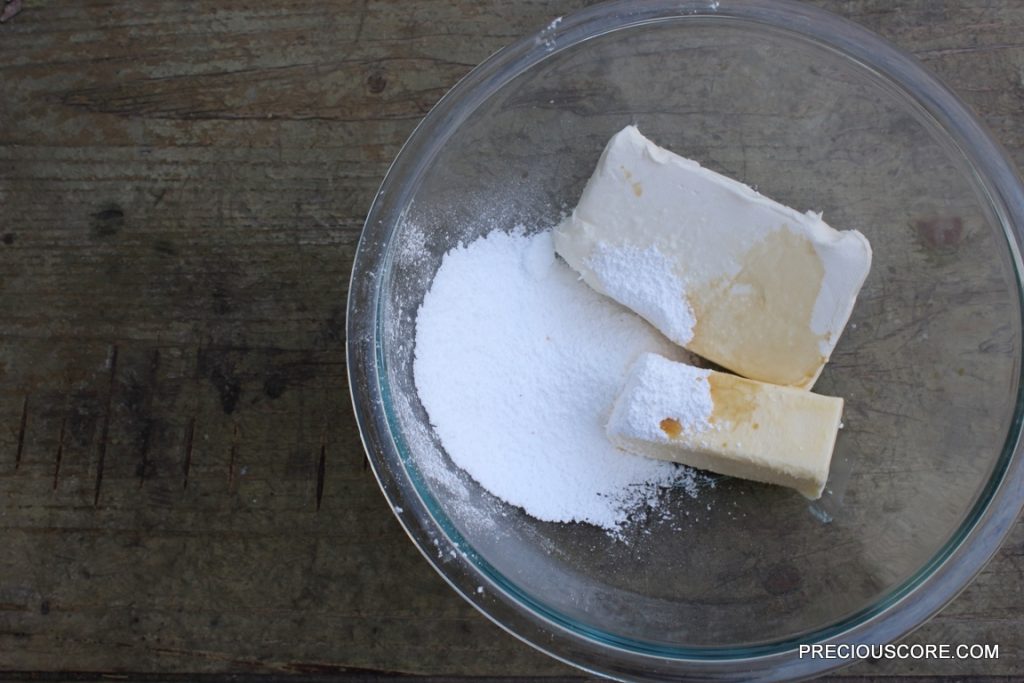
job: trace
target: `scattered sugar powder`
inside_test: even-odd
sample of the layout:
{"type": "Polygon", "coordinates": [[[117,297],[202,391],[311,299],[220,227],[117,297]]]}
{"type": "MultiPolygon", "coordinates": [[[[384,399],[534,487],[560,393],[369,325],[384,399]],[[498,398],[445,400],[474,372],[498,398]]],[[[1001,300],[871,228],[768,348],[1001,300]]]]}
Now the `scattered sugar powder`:
{"type": "Polygon", "coordinates": [[[637,508],[656,503],[660,489],[676,485],[693,494],[698,476],[689,468],[625,453],[612,446],[605,433],[605,424],[632,362],[648,351],[679,359],[684,354],[637,316],[587,287],[567,265],[556,259],[550,231],[531,234],[495,232],[446,254],[417,315],[414,377],[419,397],[450,459],[489,491],[542,521],[587,522],[616,531],[637,508]]]}
{"type": "Polygon", "coordinates": [[[684,284],[674,272],[672,263],[653,244],[643,250],[633,245],[613,246],[600,241],[595,247],[586,264],[593,272],[601,287],[607,295],[636,312],[660,330],[670,339],[683,347],[691,341],[696,320],[685,294],[684,284]]]}
{"type": "Polygon", "coordinates": [[[623,390],[616,401],[608,425],[609,434],[656,442],[670,442],[670,436],[662,423],[670,418],[681,434],[696,434],[711,429],[710,419],[714,407],[709,380],[710,371],[668,359],[653,353],[648,353],[641,356],[631,368],[623,390]]]}

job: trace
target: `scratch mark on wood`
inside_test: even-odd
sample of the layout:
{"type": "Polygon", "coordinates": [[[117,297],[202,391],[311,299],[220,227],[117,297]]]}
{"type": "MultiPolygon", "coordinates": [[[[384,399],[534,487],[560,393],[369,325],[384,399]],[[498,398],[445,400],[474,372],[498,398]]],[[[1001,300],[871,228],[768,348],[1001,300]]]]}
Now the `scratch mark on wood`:
{"type": "Polygon", "coordinates": [[[233,666],[239,666],[253,668],[257,668],[262,665],[261,661],[240,659],[230,654],[212,651],[189,648],[153,647],[152,652],[161,655],[166,655],[202,658],[212,660],[228,662],[233,666]]]}
{"type": "Polygon", "coordinates": [[[326,435],[322,433],[321,440],[321,446],[317,472],[316,495],[316,510],[319,511],[322,502],[324,487],[326,459],[326,435]]]}
{"type": "Polygon", "coordinates": [[[359,11],[358,22],[353,41],[353,45],[358,45],[360,41],[364,27],[367,13],[368,11],[367,0],[363,0],[358,11],[359,11]]]}
{"type": "Polygon", "coordinates": [[[59,477],[62,458],[67,417],[62,419],[55,459],[54,473],[53,477],[52,490],[56,491],[58,486],[59,477]]]}
{"type": "Polygon", "coordinates": [[[1020,47],[1020,43],[1001,43],[990,45],[978,45],[959,47],[924,50],[919,50],[914,53],[918,58],[939,57],[951,55],[974,53],[981,53],[1005,50],[1012,50],[1020,47]]]}
{"type": "Polygon", "coordinates": [[[23,406],[17,440],[17,447],[15,457],[15,470],[17,471],[20,467],[23,454],[28,412],[29,397],[27,394],[23,401],[23,406]]]}
{"type": "MultiPolygon", "coordinates": [[[[150,416],[145,426],[145,430],[141,446],[139,464],[137,469],[139,480],[138,487],[142,488],[144,484],[149,466],[149,453],[152,439],[153,421],[152,417],[150,416]]],[[[149,370],[148,389],[151,394],[155,391],[157,381],[160,358],[160,354],[159,349],[154,349],[149,370]]],[[[149,401],[150,407],[152,401],[149,401]]]]}
{"type": "Polygon", "coordinates": [[[102,430],[98,450],[98,458],[94,491],[94,507],[98,506],[103,478],[105,459],[109,437],[109,431],[112,408],[112,401],[114,392],[118,354],[118,347],[115,343],[111,348],[109,359],[110,375],[102,430]]]}
{"type": "Polygon", "coordinates": [[[193,416],[189,421],[186,431],[185,449],[183,465],[183,489],[187,489],[188,486],[192,457],[194,434],[196,418],[193,416]]]}
{"type": "Polygon", "coordinates": [[[11,602],[0,602],[0,612],[8,611],[9,612],[19,612],[28,611],[28,607],[24,604],[11,602]]]}
{"type": "Polygon", "coordinates": [[[235,465],[237,457],[240,438],[240,430],[237,422],[234,426],[233,438],[230,450],[230,455],[228,467],[228,489],[229,493],[234,493],[236,489],[235,465]]]}

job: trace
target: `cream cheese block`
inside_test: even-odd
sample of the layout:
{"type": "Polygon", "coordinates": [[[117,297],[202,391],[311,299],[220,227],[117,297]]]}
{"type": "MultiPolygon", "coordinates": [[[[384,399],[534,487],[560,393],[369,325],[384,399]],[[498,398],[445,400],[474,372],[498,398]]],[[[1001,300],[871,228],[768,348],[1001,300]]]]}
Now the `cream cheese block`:
{"type": "Polygon", "coordinates": [[[595,289],[634,310],[674,342],[747,378],[807,389],[814,384],[846,324],[871,263],[871,247],[859,231],[837,231],[826,224],[819,213],[801,213],[765,197],[749,187],[655,145],[631,125],[611,138],[573,213],[554,230],[555,250],[595,289]]]}
{"type": "Polygon", "coordinates": [[[722,474],[793,488],[812,500],[820,497],[826,482],[843,407],[843,399],[824,396],[791,387],[782,387],[676,362],[652,353],[643,354],[633,365],[607,423],[607,436],[616,447],[644,456],[676,462],[722,474]]]}

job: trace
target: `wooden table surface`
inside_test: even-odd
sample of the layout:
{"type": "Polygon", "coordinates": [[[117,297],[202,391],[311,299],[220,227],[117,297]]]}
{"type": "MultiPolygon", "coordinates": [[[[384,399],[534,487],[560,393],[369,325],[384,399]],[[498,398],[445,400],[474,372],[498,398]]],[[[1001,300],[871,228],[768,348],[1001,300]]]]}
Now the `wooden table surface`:
{"type": "MultiPolygon", "coordinates": [[[[348,402],[343,347],[347,279],[362,220],[387,166],[417,122],[455,81],[496,49],[586,2],[538,0],[209,0],[25,0],[23,12],[0,26],[0,678],[43,672],[79,672],[85,677],[130,673],[186,679],[192,674],[293,674],[297,677],[389,672],[441,675],[577,676],[575,672],[509,637],[458,598],[423,560],[393,518],[367,466],[348,402]]],[[[1024,4],[1016,0],[818,0],[818,4],[867,25],[918,56],[976,108],[1019,165],[1024,165],[1024,4]]],[[[981,674],[1024,679],[1024,525],[1018,524],[996,559],[958,599],[908,639],[913,642],[998,643],[1001,657],[994,661],[865,662],[841,672],[840,678],[981,674]]]]}

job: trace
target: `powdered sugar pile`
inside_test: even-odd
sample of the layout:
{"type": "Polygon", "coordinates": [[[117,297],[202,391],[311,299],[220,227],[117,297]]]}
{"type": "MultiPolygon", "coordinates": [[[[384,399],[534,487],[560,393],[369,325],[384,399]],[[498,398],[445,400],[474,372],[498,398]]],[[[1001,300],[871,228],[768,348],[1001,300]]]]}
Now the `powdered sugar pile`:
{"type": "Polygon", "coordinates": [[[587,262],[606,294],[636,312],[666,334],[675,343],[684,346],[691,341],[696,320],[686,298],[684,285],[674,272],[672,262],[653,245],[643,249],[630,245],[615,247],[599,242],[587,262]]]}
{"type": "Polygon", "coordinates": [[[654,503],[661,488],[676,485],[694,493],[698,475],[685,467],[621,452],[608,441],[604,426],[631,364],[647,351],[678,359],[685,355],[637,316],[587,287],[567,265],[556,259],[550,231],[529,235],[495,232],[447,253],[417,314],[414,378],[420,399],[450,459],[489,491],[542,521],[587,522],[612,530],[619,528],[636,508],[654,503]]]}

